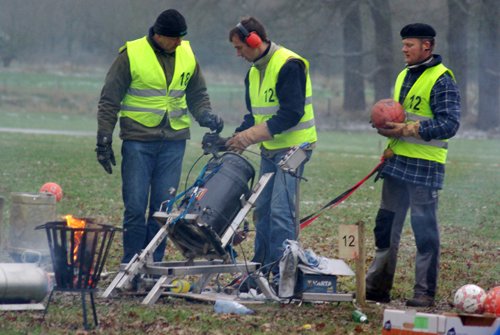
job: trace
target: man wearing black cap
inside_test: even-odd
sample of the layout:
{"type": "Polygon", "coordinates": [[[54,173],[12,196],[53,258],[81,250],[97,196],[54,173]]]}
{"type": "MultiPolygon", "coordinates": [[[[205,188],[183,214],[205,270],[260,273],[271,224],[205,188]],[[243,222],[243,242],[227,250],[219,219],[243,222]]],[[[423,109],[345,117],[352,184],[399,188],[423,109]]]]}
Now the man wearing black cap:
{"type": "MultiPolygon", "coordinates": [[[[178,188],[186,142],[190,137],[188,110],[202,127],[208,127],[213,131],[220,132],[224,126],[221,118],[213,114],[203,75],[188,41],[181,40],[187,33],[187,26],[184,17],[175,9],[168,9],[160,14],[146,36],[126,43],[113,63],[106,77],[98,106],[97,159],[107,173],[111,174],[115,159],[112,147],[112,136],[118,117],[120,122],[120,137],[123,141],[121,152],[122,194],[125,207],[123,225],[123,241],[124,255],[121,262],[127,263],[148,244],[159,228],[152,214],[159,210],[160,204],[174,195],[169,191],[178,188]]],[[[166,240],[153,253],[153,261],[161,261],[164,255],[166,240]]]]}
{"type": "Polygon", "coordinates": [[[402,50],[407,67],[397,76],[394,93],[394,99],[402,104],[407,114],[406,123],[387,123],[388,129],[378,129],[381,135],[388,137],[388,149],[393,155],[385,161],[381,174],[383,181],[381,205],[377,214],[374,232],[376,249],[375,257],[368,271],[366,281],[366,299],[385,303],[390,301],[390,292],[393,285],[400,239],[403,226],[408,209],[411,214],[411,225],[414,233],[417,249],[413,298],[405,302],[408,307],[428,307],[434,304],[437,286],[440,242],[437,218],[438,198],[438,190],[442,189],[444,179],[448,142],[458,131],[460,115],[460,95],[452,72],[442,64],[441,56],[433,54],[436,32],[430,25],[419,23],[404,26],[400,33],[403,45],[402,50]]]}

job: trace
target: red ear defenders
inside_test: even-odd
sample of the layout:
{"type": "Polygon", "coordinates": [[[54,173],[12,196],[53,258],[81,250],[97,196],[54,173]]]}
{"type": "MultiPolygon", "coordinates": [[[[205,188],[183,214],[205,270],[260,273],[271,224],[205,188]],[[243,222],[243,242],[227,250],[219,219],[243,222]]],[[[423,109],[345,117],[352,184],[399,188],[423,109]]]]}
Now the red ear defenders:
{"type": "Polygon", "coordinates": [[[262,44],[262,40],[258,34],[254,31],[250,32],[240,23],[238,23],[236,27],[237,27],[244,36],[244,40],[247,45],[252,48],[257,48],[262,44]]]}

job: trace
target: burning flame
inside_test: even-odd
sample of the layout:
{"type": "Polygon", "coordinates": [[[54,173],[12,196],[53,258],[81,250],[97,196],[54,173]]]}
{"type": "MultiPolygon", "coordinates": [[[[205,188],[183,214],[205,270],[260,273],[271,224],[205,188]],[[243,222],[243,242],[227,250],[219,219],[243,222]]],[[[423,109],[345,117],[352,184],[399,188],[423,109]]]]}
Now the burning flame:
{"type": "MultiPolygon", "coordinates": [[[[65,216],[66,222],[68,227],[73,228],[84,228],[86,225],[86,221],[82,219],[76,218],[75,218],[71,215],[67,215],[65,216]]],[[[73,261],[77,261],[78,256],[78,251],[83,233],[83,230],[79,230],[74,232],[74,238],[73,261]]]]}

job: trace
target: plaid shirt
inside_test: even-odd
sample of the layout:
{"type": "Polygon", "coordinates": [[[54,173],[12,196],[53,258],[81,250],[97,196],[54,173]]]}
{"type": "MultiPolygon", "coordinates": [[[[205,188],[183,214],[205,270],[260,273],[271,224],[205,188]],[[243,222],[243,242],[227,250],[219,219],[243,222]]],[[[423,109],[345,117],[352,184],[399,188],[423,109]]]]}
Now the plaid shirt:
{"type": "MultiPolygon", "coordinates": [[[[426,141],[433,139],[448,139],[454,136],[458,130],[460,123],[460,96],[458,88],[455,82],[447,72],[441,76],[436,82],[431,91],[430,100],[430,106],[434,116],[432,120],[420,121],[419,136],[426,141]]],[[[437,162],[424,159],[412,158],[398,155],[394,155],[392,158],[387,160],[383,167],[381,176],[388,175],[411,183],[425,186],[437,189],[442,189],[444,181],[445,169],[445,165],[437,162]]],[[[432,61],[415,66],[410,67],[403,82],[399,99],[402,104],[410,89],[422,73],[428,68],[436,65],[442,62],[441,56],[437,55],[433,55],[432,61]]]]}

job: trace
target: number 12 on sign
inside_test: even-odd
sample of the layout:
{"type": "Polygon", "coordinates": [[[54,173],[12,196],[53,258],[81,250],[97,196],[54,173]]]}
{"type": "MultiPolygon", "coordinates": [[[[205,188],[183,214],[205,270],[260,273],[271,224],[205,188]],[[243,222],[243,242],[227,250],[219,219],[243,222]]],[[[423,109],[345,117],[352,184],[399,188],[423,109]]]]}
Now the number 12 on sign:
{"type": "Polygon", "coordinates": [[[357,225],[339,225],[339,242],[338,246],[339,252],[339,258],[344,259],[357,259],[359,256],[359,233],[357,225]]]}

